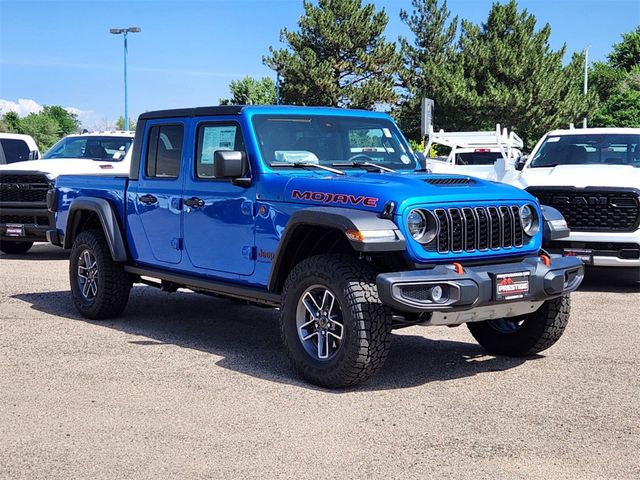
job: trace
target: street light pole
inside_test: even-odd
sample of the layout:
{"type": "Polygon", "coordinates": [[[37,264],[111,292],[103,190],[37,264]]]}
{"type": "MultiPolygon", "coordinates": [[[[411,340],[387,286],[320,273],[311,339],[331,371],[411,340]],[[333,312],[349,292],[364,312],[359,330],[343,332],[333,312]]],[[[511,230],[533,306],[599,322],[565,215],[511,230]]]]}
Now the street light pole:
{"type": "Polygon", "coordinates": [[[116,35],[123,34],[124,38],[124,130],[129,130],[128,109],[128,85],[127,66],[128,46],[127,37],[128,33],[138,33],[142,31],[139,27],[131,27],[123,29],[114,28],[110,29],[110,33],[116,35]]]}

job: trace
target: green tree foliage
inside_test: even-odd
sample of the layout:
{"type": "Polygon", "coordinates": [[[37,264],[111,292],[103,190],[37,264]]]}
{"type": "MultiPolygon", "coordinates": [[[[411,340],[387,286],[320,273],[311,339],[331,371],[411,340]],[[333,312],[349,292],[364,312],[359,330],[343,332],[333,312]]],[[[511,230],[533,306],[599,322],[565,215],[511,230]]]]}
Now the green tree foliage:
{"type": "MultiPolygon", "coordinates": [[[[533,146],[540,136],[550,129],[566,126],[581,119],[595,103],[595,95],[586,97],[581,93],[583,55],[574,55],[570,63],[563,65],[566,47],[554,52],[549,45],[550,28],[548,24],[537,30],[535,17],[526,10],[519,11],[516,0],[504,4],[495,3],[490,10],[487,20],[479,25],[463,20],[461,24],[461,33],[453,52],[447,45],[438,48],[448,60],[440,63],[440,68],[434,67],[433,80],[441,85],[421,91],[405,81],[404,86],[416,97],[427,96],[436,100],[435,121],[436,127],[451,130],[463,130],[494,129],[496,122],[513,129],[524,138],[528,147],[533,146]]],[[[438,32],[438,23],[417,11],[416,18],[424,20],[409,25],[416,36],[432,22],[431,29],[438,32]]],[[[451,26],[441,27],[437,41],[447,40],[451,26]]],[[[429,51],[416,42],[423,59],[428,60],[429,51]]],[[[438,10],[434,2],[424,0],[427,10],[438,10]]]]}
{"type": "Polygon", "coordinates": [[[3,115],[0,130],[8,132],[26,134],[33,137],[41,151],[45,151],[62,137],[78,131],[80,124],[76,115],[59,106],[45,106],[39,113],[32,113],[21,119],[16,112],[7,112],[3,115]]]}
{"type": "Polygon", "coordinates": [[[2,130],[3,132],[14,133],[21,133],[20,124],[20,118],[16,112],[10,111],[4,114],[2,118],[2,124],[3,122],[2,130]]]}
{"type": "Polygon", "coordinates": [[[394,43],[386,41],[383,33],[389,19],[384,10],[377,11],[372,4],[363,5],[361,0],[318,0],[317,4],[309,0],[304,0],[305,14],[299,19],[299,31],[281,30],[281,39],[288,48],[277,50],[270,48],[270,55],[263,59],[265,64],[280,74],[282,80],[281,89],[282,103],[305,105],[322,105],[355,108],[372,108],[379,105],[390,104],[396,101],[395,77],[400,65],[400,59],[394,43]]]}
{"type": "Polygon", "coordinates": [[[612,66],[629,72],[636,66],[640,64],[640,24],[635,30],[624,34],[622,42],[614,45],[612,53],[609,56],[609,61],[612,66]]]}
{"type": "Polygon", "coordinates": [[[608,57],[608,62],[594,62],[590,72],[590,86],[596,93],[600,101],[598,107],[590,118],[589,125],[595,127],[640,127],[640,26],[633,31],[623,34],[621,42],[614,45],[611,53],[608,57]]]}
{"type": "MultiPolygon", "coordinates": [[[[397,113],[397,119],[405,134],[416,139],[420,136],[421,99],[426,96],[434,100],[439,109],[448,101],[448,85],[442,76],[449,64],[455,60],[455,48],[454,44],[458,23],[458,16],[449,21],[450,14],[446,0],[440,5],[438,0],[412,0],[413,11],[411,14],[404,10],[400,10],[400,18],[408,26],[415,36],[415,40],[411,43],[405,38],[399,38],[403,64],[400,71],[400,82],[404,88],[403,99],[403,106],[397,113]]],[[[447,123],[441,116],[442,123],[447,123]]]]}
{"type": "Polygon", "coordinates": [[[258,79],[248,76],[242,79],[230,81],[229,90],[231,94],[231,98],[223,99],[218,100],[220,105],[272,105],[276,103],[276,84],[270,77],[263,77],[258,79]]]}
{"type": "Polygon", "coordinates": [[[54,119],[59,124],[59,129],[58,133],[62,137],[73,133],[77,133],[80,127],[80,123],[77,117],[77,115],[72,113],[60,106],[55,105],[51,106],[44,106],[41,115],[54,119]]]}
{"type": "Polygon", "coordinates": [[[21,133],[32,136],[41,151],[47,151],[55,142],[61,138],[60,133],[60,127],[55,118],[45,115],[41,113],[32,113],[20,119],[20,125],[21,133]]]}
{"type": "MultiPolygon", "coordinates": [[[[125,117],[121,116],[116,120],[115,124],[115,128],[118,130],[125,130],[124,125],[124,118],[125,117]]],[[[131,131],[135,131],[136,127],[136,120],[130,118],[129,121],[129,126],[128,130],[131,131]]]]}

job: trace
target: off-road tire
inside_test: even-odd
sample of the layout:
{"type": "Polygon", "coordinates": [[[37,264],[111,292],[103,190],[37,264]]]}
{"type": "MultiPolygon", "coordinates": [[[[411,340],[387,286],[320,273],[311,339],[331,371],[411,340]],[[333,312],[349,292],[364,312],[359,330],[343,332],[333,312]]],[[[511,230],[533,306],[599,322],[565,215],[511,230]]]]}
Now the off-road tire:
{"type": "Polygon", "coordinates": [[[2,240],[0,243],[0,251],[6,254],[23,254],[29,251],[33,245],[33,242],[22,242],[16,241],[2,240]]]}
{"type": "Polygon", "coordinates": [[[348,255],[328,254],[307,258],[295,266],[286,280],[283,291],[280,318],[281,335],[284,346],[295,370],[302,378],[318,386],[329,388],[339,388],[351,386],[365,381],[382,367],[389,352],[391,341],[391,315],[389,310],[380,302],[375,281],[376,275],[369,265],[348,255]],[[296,320],[296,311],[301,296],[311,285],[323,285],[335,292],[337,301],[341,309],[344,324],[343,343],[335,357],[327,361],[321,361],[311,356],[305,349],[298,335],[296,320]]]}
{"type": "Polygon", "coordinates": [[[471,333],[478,343],[491,353],[516,357],[532,355],[547,349],[557,342],[562,335],[569,320],[570,308],[570,296],[562,296],[544,302],[537,311],[514,319],[524,320],[520,328],[512,333],[504,333],[497,330],[492,326],[491,321],[473,322],[467,324],[471,333]]]}
{"type": "Polygon", "coordinates": [[[102,231],[98,230],[85,230],[76,237],[71,250],[69,266],[70,287],[75,306],[81,315],[87,318],[96,320],[114,317],[122,313],[126,306],[132,285],[132,277],[124,271],[124,264],[113,261],[106,239],[102,231]],[[82,294],[79,284],[78,267],[80,256],[88,249],[95,258],[98,270],[97,277],[97,292],[92,300],[86,300],[82,294]]]}

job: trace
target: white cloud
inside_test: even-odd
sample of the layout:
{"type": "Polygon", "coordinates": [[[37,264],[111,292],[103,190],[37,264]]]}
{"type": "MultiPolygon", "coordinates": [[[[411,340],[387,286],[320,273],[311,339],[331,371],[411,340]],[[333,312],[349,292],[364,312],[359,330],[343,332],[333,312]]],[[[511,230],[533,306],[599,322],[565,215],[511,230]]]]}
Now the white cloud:
{"type": "MultiPolygon", "coordinates": [[[[82,110],[75,107],[63,107],[69,112],[77,115],[82,127],[90,130],[107,129],[113,128],[114,122],[108,120],[106,116],[95,111],[91,110],[82,110]]],[[[15,102],[10,100],[0,99],[0,115],[11,111],[16,112],[21,118],[31,113],[37,113],[42,110],[43,106],[33,99],[19,99],[15,102]]]]}
{"type": "Polygon", "coordinates": [[[42,110],[42,106],[35,101],[31,99],[18,99],[16,103],[5,99],[0,99],[0,115],[11,111],[16,112],[20,117],[25,116],[31,113],[37,113],[42,110]]]}

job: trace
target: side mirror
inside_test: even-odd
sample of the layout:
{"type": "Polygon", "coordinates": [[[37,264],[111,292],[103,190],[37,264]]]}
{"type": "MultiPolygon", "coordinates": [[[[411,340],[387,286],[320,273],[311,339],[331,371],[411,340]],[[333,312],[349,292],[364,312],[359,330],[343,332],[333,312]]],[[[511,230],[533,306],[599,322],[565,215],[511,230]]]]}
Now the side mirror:
{"type": "Polygon", "coordinates": [[[38,150],[33,150],[31,151],[30,152],[28,158],[30,160],[38,160],[40,157],[38,150]]]}
{"type": "Polygon", "coordinates": [[[219,150],[214,152],[214,176],[217,178],[222,178],[233,179],[242,177],[246,170],[247,163],[245,153],[238,151],[231,151],[219,150]]]}
{"type": "Polygon", "coordinates": [[[426,169],[426,158],[423,152],[413,152],[415,153],[415,157],[421,169],[426,169]]]}
{"type": "Polygon", "coordinates": [[[517,158],[515,164],[515,169],[518,171],[522,171],[528,159],[528,156],[521,156],[517,158]]]}

